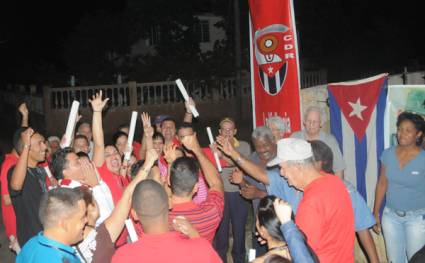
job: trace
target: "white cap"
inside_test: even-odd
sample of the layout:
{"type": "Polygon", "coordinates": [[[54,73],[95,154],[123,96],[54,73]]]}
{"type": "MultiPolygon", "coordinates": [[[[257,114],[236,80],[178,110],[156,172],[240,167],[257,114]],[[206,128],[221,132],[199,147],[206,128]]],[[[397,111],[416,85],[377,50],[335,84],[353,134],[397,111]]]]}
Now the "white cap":
{"type": "Polygon", "coordinates": [[[313,156],[311,144],[306,141],[302,139],[290,138],[286,138],[278,141],[277,144],[277,156],[266,165],[270,166],[274,166],[282,162],[287,161],[294,161],[303,160],[309,158],[313,156]]]}

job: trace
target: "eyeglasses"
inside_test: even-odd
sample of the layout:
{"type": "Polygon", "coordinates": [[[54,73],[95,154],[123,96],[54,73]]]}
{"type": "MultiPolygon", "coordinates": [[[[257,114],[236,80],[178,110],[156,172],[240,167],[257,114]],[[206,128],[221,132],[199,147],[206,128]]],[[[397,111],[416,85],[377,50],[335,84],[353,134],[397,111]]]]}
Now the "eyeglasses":
{"type": "Polygon", "coordinates": [[[305,124],[311,126],[319,125],[320,123],[320,121],[306,121],[305,124]]]}

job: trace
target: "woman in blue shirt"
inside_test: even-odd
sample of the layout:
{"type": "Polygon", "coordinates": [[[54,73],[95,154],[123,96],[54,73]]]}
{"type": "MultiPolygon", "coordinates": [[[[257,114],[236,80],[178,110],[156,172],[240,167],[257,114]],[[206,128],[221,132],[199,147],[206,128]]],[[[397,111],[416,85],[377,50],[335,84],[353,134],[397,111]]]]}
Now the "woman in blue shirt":
{"type": "Polygon", "coordinates": [[[398,145],[389,148],[383,151],[381,158],[381,167],[380,174],[376,188],[374,210],[374,215],[377,223],[373,229],[379,234],[381,224],[379,216],[379,212],[385,196],[386,202],[382,217],[382,229],[386,245],[388,261],[399,263],[407,262],[425,243],[425,151],[420,148],[423,140],[425,123],[422,117],[414,113],[402,112],[397,119],[397,137],[398,145]]]}

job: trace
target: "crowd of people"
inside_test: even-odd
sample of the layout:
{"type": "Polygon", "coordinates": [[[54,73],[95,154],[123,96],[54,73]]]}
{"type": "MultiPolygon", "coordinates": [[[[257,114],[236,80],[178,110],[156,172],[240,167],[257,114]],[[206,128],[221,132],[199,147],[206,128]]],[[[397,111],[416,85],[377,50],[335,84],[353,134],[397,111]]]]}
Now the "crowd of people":
{"type": "Polygon", "coordinates": [[[28,110],[24,102],[18,109],[22,117],[22,123],[13,136],[13,150],[4,157],[1,169],[1,199],[3,220],[11,252],[16,254],[16,262],[227,262],[230,243],[232,262],[354,262],[354,246],[356,234],[369,262],[375,263],[386,260],[379,257],[371,232],[383,233],[389,263],[419,262],[425,258],[425,153],[423,146],[425,123],[423,117],[405,111],[398,116],[397,127],[398,144],[387,149],[382,153],[380,175],[366,175],[379,177],[376,189],[375,205],[372,211],[353,185],[344,179],[345,161],[334,135],[323,131],[324,116],[320,108],[308,107],[303,117],[304,130],[292,133],[288,138],[284,121],[278,116],[268,118],[266,124],[253,129],[250,143],[237,138],[237,123],[232,118],[224,117],[218,124],[218,134],[214,143],[201,147],[197,137],[197,131],[192,124],[191,108],[196,104],[191,98],[185,104],[186,111],[181,124],[167,114],[152,118],[147,112],[140,115],[143,130],[140,141],[129,142],[129,125],[122,124],[110,139],[105,140],[102,114],[108,102],[100,91],[89,100],[93,112],[91,122],[79,122],[69,147],[65,147],[66,138],[58,134],[47,137],[31,128],[28,110]],[[246,227],[250,206],[253,210],[252,247],[255,251],[255,257],[249,258],[246,249],[246,227]]]}

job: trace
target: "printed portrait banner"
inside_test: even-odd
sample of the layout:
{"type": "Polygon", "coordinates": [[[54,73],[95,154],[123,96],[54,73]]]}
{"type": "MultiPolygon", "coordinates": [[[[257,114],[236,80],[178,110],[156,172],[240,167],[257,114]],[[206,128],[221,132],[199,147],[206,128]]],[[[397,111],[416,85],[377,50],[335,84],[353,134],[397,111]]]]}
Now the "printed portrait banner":
{"type": "Polygon", "coordinates": [[[286,133],[288,134],[301,129],[300,88],[299,71],[298,52],[293,4],[292,0],[249,0],[251,22],[250,27],[251,82],[252,90],[253,118],[254,127],[264,125],[267,118],[273,116],[279,116],[283,118],[287,124],[287,128],[286,133]]]}
{"type": "Polygon", "coordinates": [[[389,85],[388,89],[387,108],[385,114],[385,148],[392,146],[397,144],[396,131],[397,133],[396,123],[398,115],[403,111],[407,111],[419,114],[424,117],[425,115],[425,85],[389,85]]]}

